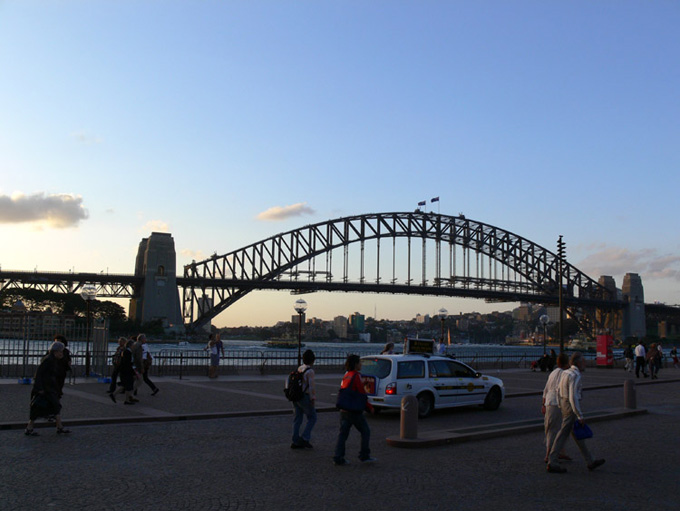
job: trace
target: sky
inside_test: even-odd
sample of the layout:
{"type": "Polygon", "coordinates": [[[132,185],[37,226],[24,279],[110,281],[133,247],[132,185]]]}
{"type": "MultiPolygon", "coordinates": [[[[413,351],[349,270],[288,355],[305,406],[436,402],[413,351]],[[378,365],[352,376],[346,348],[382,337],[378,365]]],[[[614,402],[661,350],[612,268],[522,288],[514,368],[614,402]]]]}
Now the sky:
{"type": "MultiPolygon", "coordinates": [[[[678,231],[680,179],[680,3],[673,1],[357,1],[191,1],[0,0],[0,266],[3,270],[74,271],[132,273],[139,241],[154,231],[173,234],[179,275],[186,264],[230,251],[304,225],[349,215],[414,210],[418,202],[438,195],[440,213],[466,217],[511,231],[554,251],[559,234],[564,236],[568,261],[593,278],[612,274],[620,288],[625,272],[641,274],[646,302],[680,303],[680,235],[678,231]]],[[[306,295],[309,316],[326,319],[358,312],[381,319],[407,319],[445,307],[451,312],[506,310],[512,307],[478,300],[360,294],[318,293],[306,295]]],[[[287,292],[252,292],[214,320],[215,326],[268,325],[290,318],[296,298],[287,292]]]]}

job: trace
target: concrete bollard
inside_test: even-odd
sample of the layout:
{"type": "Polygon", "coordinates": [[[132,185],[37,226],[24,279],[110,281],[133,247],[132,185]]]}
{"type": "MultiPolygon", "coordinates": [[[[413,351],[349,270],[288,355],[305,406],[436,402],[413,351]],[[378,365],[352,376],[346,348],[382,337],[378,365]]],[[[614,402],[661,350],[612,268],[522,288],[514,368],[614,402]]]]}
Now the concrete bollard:
{"type": "Polygon", "coordinates": [[[401,406],[400,439],[417,439],[418,406],[418,399],[414,396],[410,395],[403,398],[402,397],[401,406]]]}
{"type": "Polygon", "coordinates": [[[636,396],[634,383],[632,379],[627,379],[624,383],[624,408],[629,409],[636,409],[636,396]]]}

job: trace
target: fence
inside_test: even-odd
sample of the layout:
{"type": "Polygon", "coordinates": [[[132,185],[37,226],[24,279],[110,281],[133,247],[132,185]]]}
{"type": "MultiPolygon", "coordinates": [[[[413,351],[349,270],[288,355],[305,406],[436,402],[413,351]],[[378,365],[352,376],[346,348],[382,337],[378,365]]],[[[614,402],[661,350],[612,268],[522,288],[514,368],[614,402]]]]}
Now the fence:
{"type": "MultiPolygon", "coordinates": [[[[251,349],[226,350],[220,364],[220,374],[285,374],[297,366],[297,350],[251,349]]],[[[209,356],[204,350],[178,349],[163,349],[153,354],[153,363],[150,370],[151,376],[175,377],[180,378],[186,376],[208,376],[209,356]]],[[[29,378],[33,376],[41,359],[47,351],[52,341],[31,341],[27,346],[24,341],[16,340],[4,343],[5,347],[0,353],[0,377],[12,377],[29,378]]],[[[531,363],[541,356],[542,352],[513,353],[491,352],[488,349],[482,352],[463,351],[455,358],[479,370],[509,369],[513,368],[526,369],[531,368],[531,363]]],[[[315,370],[320,373],[327,372],[342,372],[347,354],[354,353],[363,356],[377,354],[381,347],[377,346],[355,346],[343,349],[316,349],[315,370]]],[[[110,363],[115,347],[107,345],[106,349],[91,349],[92,363],[91,375],[97,377],[110,377],[112,367],[110,363]]],[[[69,343],[72,359],[72,376],[84,376],[86,356],[85,342],[69,343]]],[[[586,358],[588,366],[595,367],[595,353],[587,353],[586,358]]],[[[618,358],[614,361],[615,367],[623,367],[625,360],[618,358]]]]}

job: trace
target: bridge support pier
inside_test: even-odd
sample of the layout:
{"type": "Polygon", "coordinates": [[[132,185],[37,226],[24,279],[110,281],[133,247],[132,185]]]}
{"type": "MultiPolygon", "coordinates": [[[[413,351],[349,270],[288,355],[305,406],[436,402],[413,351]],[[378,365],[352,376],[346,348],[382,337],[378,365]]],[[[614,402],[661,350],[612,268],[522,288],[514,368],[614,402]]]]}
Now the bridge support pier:
{"type": "Polygon", "coordinates": [[[129,315],[131,319],[145,323],[160,319],[164,328],[179,331],[183,331],[183,325],[179,301],[179,296],[176,279],[176,255],[174,241],[170,234],[153,232],[149,238],[142,239],[139,246],[135,267],[135,276],[144,276],[144,282],[134,297],[130,301],[129,315]]]}

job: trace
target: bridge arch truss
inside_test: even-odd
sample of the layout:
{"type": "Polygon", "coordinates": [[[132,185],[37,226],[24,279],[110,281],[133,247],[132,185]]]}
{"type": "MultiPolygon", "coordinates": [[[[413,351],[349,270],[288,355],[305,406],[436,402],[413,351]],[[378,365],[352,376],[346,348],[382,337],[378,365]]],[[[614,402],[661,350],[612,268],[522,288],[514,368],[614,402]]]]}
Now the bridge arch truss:
{"type": "Polygon", "coordinates": [[[178,283],[183,289],[183,313],[185,322],[191,327],[199,327],[254,289],[288,289],[295,292],[340,291],[473,297],[501,301],[522,301],[557,304],[560,278],[563,285],[563,300],[574,310],[579,307],[620,308],[614,296],[605,288],[566,261],[561,262],[555,253],[509,231],[464,217],[421,212],[380,213],[349,216],[309,225],[282,233],[234,251],[185,266],[183,278],[178,278],[178,283]]]}

